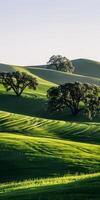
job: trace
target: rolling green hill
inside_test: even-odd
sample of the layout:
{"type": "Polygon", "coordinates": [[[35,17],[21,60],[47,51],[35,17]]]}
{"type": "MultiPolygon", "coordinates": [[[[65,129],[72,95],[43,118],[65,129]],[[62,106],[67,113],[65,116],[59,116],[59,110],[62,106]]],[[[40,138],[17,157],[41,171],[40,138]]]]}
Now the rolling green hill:
{"type": "Polygon", "coordinates": [[[92,144],[100,144],[100,123],[92,122],[76,122],[66,121],[54,120],[42,118],[32,117],[6,112],[1,111],[0,114],[0,131],[3,132],[7,132],[31,136],[34,137],[41,137],[59,139],[67,139],[73,141],[83,142],[92,144]]]}
{"type": "Polygon", "coordinates": [[[22,182],[17,182],[19,183],[14,182],[6,184],[2,184],[0,187],[0,199],[3,200],[17,200],[19,199],[28,200],[26,199],[30,200],[34,199],[39,200],[50,200],[55,199],[60,200],[64,199],[75,200],[99,200],[100,194],[99,196],[100,187],[99,183],[100,177],[100,173],[95,173],[97,174],[74,176],[66,176],[54,178],[42,179],[27,180],[22,182]]]}
{"type": "Polygon", "coordinates": [[[20,134],[2,133],[1,131],[0,136],[0,170],[1,174],[0,181],[4,182],[28,179],[31,178],[31,179],[35,178],[57,176],[67,174],[83,173],[88,173],[99,172],[100,150],[100,146],[98,145],[88,144],[84,144],[79,142],[75,142],[48,138],[43,137],[33,137],[27,136],[20,134]]]}
{"type": "Polygon", "coordinates": [[[14,69],[12,65],[11,65],[0,63],[0,72],[7,72],[11,71],[9,72],[14,71],[14,69]]]}
{"type": "Polygon", "coordinates": [[[90,76],[100,78],[100,62],[95,61],[86,59],[75,59],[77,60],[72,60],[72,61],[75,66],[75,72],[76,74],[80,74],[86,76],[90,76]]]}
{"type": "Polygon", "coordinates": [[[72,74],[59,71],[47,69],[31,67],[26,68],[32,73],[48,81],[52,82],[56,84],[62,84],[68,82],[73,82],[77,81],[81,82],[85,83],[83,82],[88,82],[88,83],[100,85],[100,79],[98,78],[97,78],[86,76],[76,74],[72,74]]]}
{"type": "MultiPolygon", "coordinates": [[[[87,59],[77,59],[72,61],[75,67],[75,74],[71,74],[58,71],[54,70],[47,69],[47,66],[45,65],[30,66],[26,66],[25,69],[26,69],[35,75],[40,77],[41,78],[54,83],[57,84],[62,84],[66,82],[79,81],[83,82],[87,82],[100,85],[100,62],[95,61],[87,59]]],[[[14,65],[0,64],[0,71],[13,71],[17,69],[18,67],[14,65]]]]}
{"type": "MultiPolygon", "coordinates": [[[[90,76],[98,78],[100,78],[100,62],[94,61],[95,60],[83,59],[74,59],[76,60],[72,60],[72,62],[75,67],[75,74],[77,74],[85,76],[90,76]]],[[[37,68],[46,69],[47,67],[47,65],[39,65],[35,66],[26,66],[30,68],[32,67],[33,68],[37,68]]],[[[56,68],[51,68],[54,69],[56,68]]]]}
{"type": "Polygon", "coordinates": [[[26,200],[50,200],[54,199],[61,200],[99,200],[100,198],[100,145],[100,119],[96,118],[93,122],[89,121],[80,115],[76,118],[70,115],[69,111],[63,113],[51,114],[47,111],[47,101],[46,92],[50,87],[56,85],[53,83],[58,83],[67,79],[71,81],[75,78],[78,78],[83,81],[95,81],[99,84],[99,79],[75,75],[71,75],[53,70],[39,69],[41,68],[36,69],[13,66],[6,66],[4,71],[15,70],[24,71],[32,75],[37,77],[39,85],[38,89],[35,91],[27,89],[24,92],[21,97],[16,97],[12,90],[8,93],[4,90],[3,86],[0,86],[0,200],[19,200],[17,199],[26,200]]]}

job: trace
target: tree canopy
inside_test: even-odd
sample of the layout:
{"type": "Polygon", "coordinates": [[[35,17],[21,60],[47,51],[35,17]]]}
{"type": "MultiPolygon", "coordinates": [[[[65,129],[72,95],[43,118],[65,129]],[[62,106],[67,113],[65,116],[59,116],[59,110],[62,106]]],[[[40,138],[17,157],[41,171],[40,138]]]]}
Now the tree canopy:
{"type": "Polygon", "coordinates": [[[55,87],[50,88],[47,92],[48,102],[48,106],[49,110],[54,111],[60,111],[66,109],[64,108],[68,108],[70,109],[72,114],[75,115],[77,115],[82,109],[88,115],[89,119],[91,119],[99,112],[100,106],[100,102],[99,95],[98,86],[85,83],[76,82],[74,83],[68,83],[55,87]],[[83,103],[83,107],[82,105],[83,103]]]}
{"type": "Polygon", "coordinates": [[[74,72],[75,67],[73,65],[71,61],[65,57],[64,57],[60,55],[52,55],[54,56],[50,57],[49,61],[46,63],[50,66],[55,66],[56,70],[67,72],[71,72],[70,73],[74,72]]]}
{"type": "Polygon", "coordinates": [[[3,84],[4,88],[5,86],[6,91],[10,91],[12,89],[18,97],[19,96],[20,96],[25,89],[27,87],[31,89],[35,89],[34,90],[37,88],[38,84],[36,78],[35,78],[32,76],[27,74],[27,73],[17,71],[15,72],[1,72],[0,75],[0,83],[3,84]]]}

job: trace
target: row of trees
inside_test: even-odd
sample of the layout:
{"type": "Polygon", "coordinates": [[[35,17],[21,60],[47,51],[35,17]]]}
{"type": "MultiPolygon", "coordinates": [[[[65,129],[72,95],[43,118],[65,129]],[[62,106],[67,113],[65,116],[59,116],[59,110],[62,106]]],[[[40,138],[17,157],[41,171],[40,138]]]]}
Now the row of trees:
{"type": "MultiPolygon", "coordinates": [[[[68,83],[60,85],[56,87],[52,87],[47,91],[48,103],[48,108],[50,112],[59,111],[61,111],[67,108],[69,108],[71,111],[72,115],[76,115],[80,113],[82,111],[84,111],[85,114],[88,115],[89,119],[91,119],[97,115],[100,111],[100,87],[96,85],[92,85],[87,83],[74,82],[76,83],[68,83]]],[[[15,71],[17,72],[4,72],[0,73],[0,83],[5,87],[6,91],[10,91],[12,89],[18,97],[19,96],[20,96],[27,87],[30,89],[36,90],[38,83],[36,78],[32,76],[27,74],[28,73],[21,72],[15,71]]]]}
{"type": "Polygon", "coordinates": [[[78,114],[79,112],[83,110],[90,120],[97,115],[100,111],[100,87],[86,83],[74,82],[76,83],[68,83],[61,85],[57,87],[53,87],[51,88],[47,91],[48,101],[49,110],[52,112],[55,111],[61,111],[67,108],[69,108],[74,116],[78,114]]]}

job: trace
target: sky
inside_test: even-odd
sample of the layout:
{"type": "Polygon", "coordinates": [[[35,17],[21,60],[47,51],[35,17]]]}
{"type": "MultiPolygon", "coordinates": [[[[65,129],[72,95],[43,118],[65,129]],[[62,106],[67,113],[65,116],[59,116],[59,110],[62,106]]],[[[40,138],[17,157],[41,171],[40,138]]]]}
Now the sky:
{"type": "Polygon", "coordinates": [[[45,64],[49,59],[53,55],[59,55],[65,56],[71,60],[79,58],[85,58],[100,61],[100,0],[0,0],[0,63],[4,63],[20,65],[34,65],[45,64]]]}

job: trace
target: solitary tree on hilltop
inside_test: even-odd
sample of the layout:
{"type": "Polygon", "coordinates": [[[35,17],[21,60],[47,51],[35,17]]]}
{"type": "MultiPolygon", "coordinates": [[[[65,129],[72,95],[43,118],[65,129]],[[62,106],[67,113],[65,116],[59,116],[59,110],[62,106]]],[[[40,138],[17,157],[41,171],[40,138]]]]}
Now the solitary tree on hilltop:
{"type": "Polygon", "coordinates": [[[70,73],[74,72],[74,68],[75,69],[71,61],[65,57],[63,57],[60,55],[53,55],[49,60],[47,63],[49,66],[55,66],[56,70],[67,72],[71,72],[70,73]]]}
{"type": "Polygon", "coordinates": [[[35,89],[34,90],[37,88],[38,84],[36,78],[32,77],[32,76],[27,74],[27,73],[17,71],[15,72],[9,72],[5,73],[5,72],[0,73],[0,84],[1,82],[7,91],[8,91],[12,89],[18,97],[19,96],[20,96],[25,89],[27,87],[31,89],[35,89]]]}

